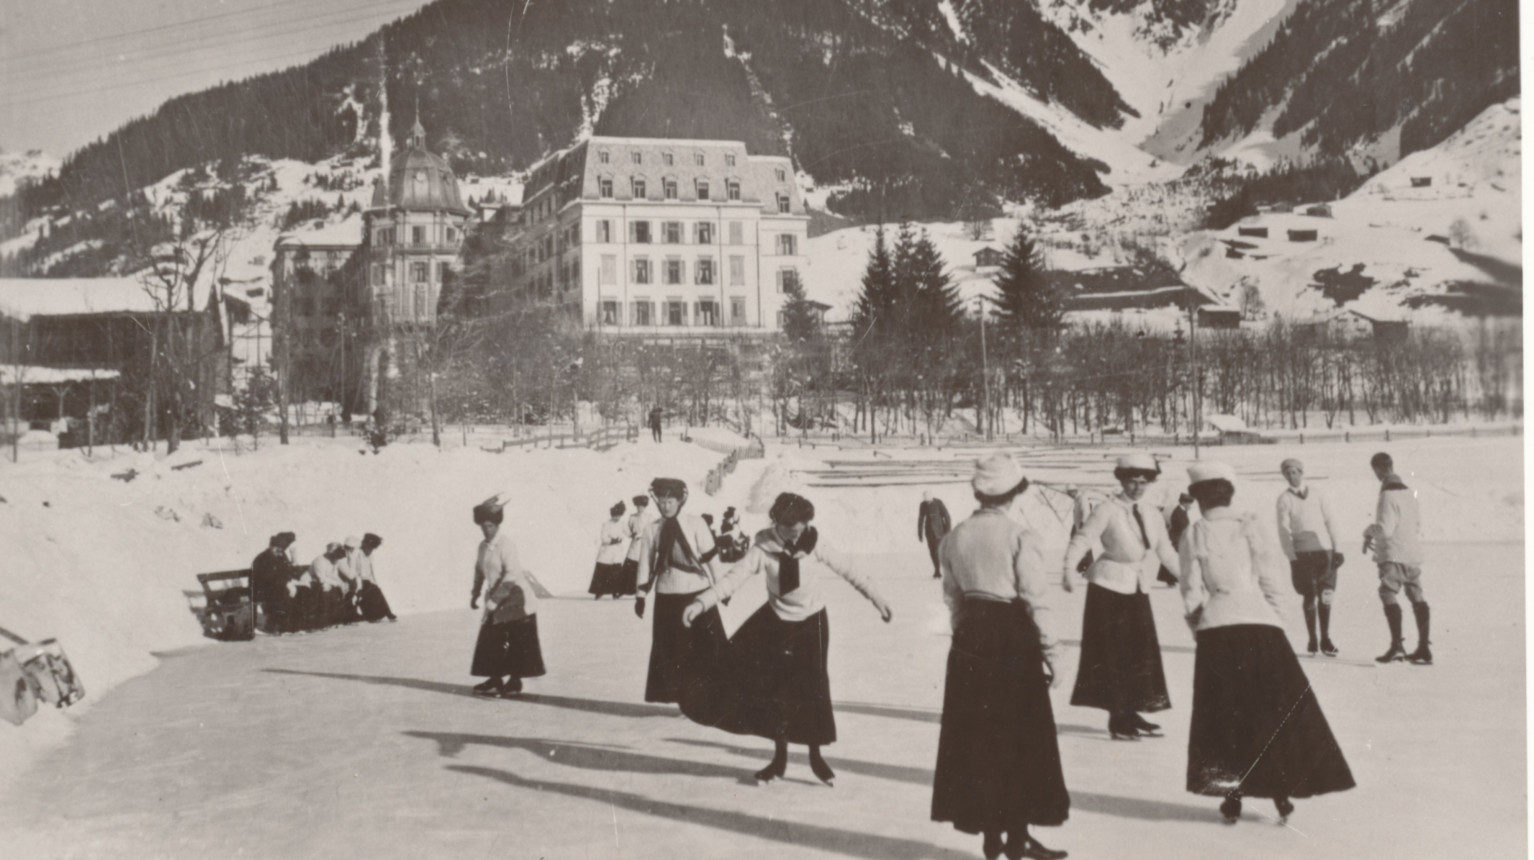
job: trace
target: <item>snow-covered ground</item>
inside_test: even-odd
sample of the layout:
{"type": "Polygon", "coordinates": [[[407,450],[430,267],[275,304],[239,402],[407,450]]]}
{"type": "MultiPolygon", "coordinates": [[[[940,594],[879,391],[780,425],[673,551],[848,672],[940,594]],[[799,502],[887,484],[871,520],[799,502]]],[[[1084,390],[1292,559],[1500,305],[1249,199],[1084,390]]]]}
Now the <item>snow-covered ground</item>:
{"type": "MultiPolygon", "coordinates": [[[[396,444],[369,455],[337,439],[238,454],[188,451],[173,462],[203,461],[183,471],[145,456],[91,464],[67,454],[4,467],[0,543],[11,549],[0,587],[1,625],[30,637],[59,636],[91,692],[83,705],[0,730],[0,830],[21,857],[370,856],[735,856],[976,857],[978,841],[926,821],[947,641],[942,604],[914,524],[921,490],[934,490],[960,518],[974,508],[965,483],[973,451],[769,446],[766,459],[745,461],[713,499],[697,488],[719,454],[680,442],[622,444],[609,451],[450,451],[396,444]],[[708,731],[641,701],[648,628],[622,603],[584,600],[597,527],[611,501],[637,493],[658,473],[688,479],[695,512],[738,506],[753,530],[776,492],[798,488],[817,503],[823,534],[857,556],[896,608],[888,627],[850,588],[831,587],[831,668],[841,738],[827,753],[841,777],[833,791],[814,784],[796,755],[786,784],[759,790],[745,779],[768,756],[766,742],[708,731]],[[313,556],[324,541],[369,529],[385,536],[377,567],[400,623],[202,646],[182,593],[198,571],[242,566],[279,529],[298,531],[300,557],[313,556]],[[512,493],[508,522],[528,567],[557,595],[539,614],[550,671],[522,702],[478,702],[463,695],[475,616],[465,608],[476,535],[466,511],[474,502],[502,489],[512,493]],[[132,466],[139,474],[127,484],[110,478],[132,466]]],[[[1221,827],[1212,801],[1182,793],[1193,654],[1173,591],[1153,594],[1174,709],[1160,715],[1169,737],[1127,745],[1108,741],[1100,712],[1068,707],[1073,649],[1054,699],[1073,811],[1069,824],[1040,838],[1081,858],[1135,852],[1166,857],[1456,857],[1471,843],[1482,857],[1524,856],[1526,849],[1522,438],[1508,437],[1213,449],[1240,475],[1236,504],[1269,519],[1282,456],[1303,457],[1313,484],[1330,494],[1347,562],[1342,570],[1333,629],[1346,661],[1303,661],[1360,786],[1352,792],[1304,801],[1286,829],[1257,801],[1237,828],[1221,827]],[[1386,642],[1371,566],[1356,551],[1377,487],[1366,462],[1377,446],[1391,451],[1425,511],[1427,593],[1434,606],[1435,667],[1366,665],[1386,642]]],[[[1062,483],[1108,490],[1113,450],[1030,448],[1017,452],[1037,483],[1025,513],[1051,548],[1064,544],[1062,483]]],[[[1063,639],[1077,638],[1082,594],[1050,594],[1063,639]]],[[[1191,451],[1169,448],[1158,501],[1176,498],[1191,451]]],[[[1290,638],[1302,636],[1296,597],[1290,638]]]]}

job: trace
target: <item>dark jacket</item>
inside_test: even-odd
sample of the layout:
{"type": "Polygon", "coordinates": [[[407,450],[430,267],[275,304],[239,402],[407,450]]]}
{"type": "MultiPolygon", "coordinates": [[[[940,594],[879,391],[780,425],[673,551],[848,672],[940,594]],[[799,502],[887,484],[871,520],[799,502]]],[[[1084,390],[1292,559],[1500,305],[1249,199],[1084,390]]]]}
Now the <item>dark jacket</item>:
{"type": "Polygon", "coordinates": [[[931,502],[924,501],[920,504],[918,523],[918,539],[934,543],[941,541],[951,529],[951,518],[942,500],[934,498],[931,502]]]}

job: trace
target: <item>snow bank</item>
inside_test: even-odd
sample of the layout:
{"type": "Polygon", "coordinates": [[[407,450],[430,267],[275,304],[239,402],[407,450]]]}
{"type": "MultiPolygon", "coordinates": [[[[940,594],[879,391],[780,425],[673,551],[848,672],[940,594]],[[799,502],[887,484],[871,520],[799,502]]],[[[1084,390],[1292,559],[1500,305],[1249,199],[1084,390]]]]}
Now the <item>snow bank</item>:
{"type": "Polygon", "coordinates": [[[721,458],[719,453],[678,441],[621,445],[609,451],[512,449],[499,455],[472,448],[440,452],[427,445],[391,445],[372,455],[343,440],[299,438],[286,447],[271,444],[245,454],[187,447],[170,460],[145,454],[87,463],[71,450],[0,466],[0,546],[7,547],[4,574],[0,580],[0,626],[28,639],[59,638],[87,687],[87,701],[68,712],[41,713],[20,730],[0,729],[0,773],[16,773],[21,761],[64,736],[70,721],[120,682],[156,667],[155,653],[207,642],[183,592],[200,590],[196,573],[244,568],[276,531],[295,531],[297,558],[309,562],[328,543],[371,530],[385,539],[375,558],[376,573],[397,614],[467,607],[479,534],[470,517],[471,506],[499,491],[510,492],[506,523],[526,566],[554,594],[584,594],[594,562],[597,531],[612,503],[642,493],[657,474],[688,480],[698,509],[715,510],[700,490],[702,478],[721,458]]]}

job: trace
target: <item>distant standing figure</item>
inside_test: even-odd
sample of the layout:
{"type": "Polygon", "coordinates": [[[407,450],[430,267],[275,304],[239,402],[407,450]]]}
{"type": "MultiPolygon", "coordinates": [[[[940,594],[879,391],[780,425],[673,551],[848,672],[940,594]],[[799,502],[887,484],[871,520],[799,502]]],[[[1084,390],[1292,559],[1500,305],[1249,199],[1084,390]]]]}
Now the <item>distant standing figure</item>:
{"type": "Polygon", "coordinates": [[[933,565],[933,578],[940,578],[939,550],[941,542],[951,529],[951,519],[943,500],[934,498],[931,492],[924,492],[922,501],[919,507],[918,524],[918,540],[926,542],[933,565]]]}
{"type": "Polygon", "coordinates": [[[1190,508],[1196,502],[1192,496],[1185,492],[1179,495],[1178,503],[1170,515],[1168,526],[1168,534],[1173,547],[1178,547],[1182,536],[1191,522],[1190,508]]]}
{"type": "Polygon", "coordinates": [[[483,592],[485,603],[470,672],[472,676],[487,677],[486,681],[473,687],[475,695],[510,697],[523,692],[522,678],[543,676],[545,672],[537,626],[537,598],[521,566],[515,545],[502,529],[504,515],[502,503],[497,495],[473,508],[473,518],[485,537],[479,546],[471,597],[471,609],[476,608],[483,592]]]}
{"type": "Polygon", "coordinates": [[[1420,515],[1415,491],[1409,489],[1395,472],[1391,456],[1382,452],[1371,457],[1371,467],[1381,483],[1375,522],[1366,528],[1364,538],[1366,551],[1372,548],[1378,568],[1380,582],[1379,591],[1391,637],[1390,648],[1376,660],[1385,663],[1403,660],[1419,665],[1432,665],[1429,632],[1430,613],[1421,584],[1421,562],[1420,515]],[[1403,589],[1412,605],[1418,630],[1418,648],[1410,654],[1405,653],[1399,596],[1403,589]]]}
{"type": "Polygon", "coordinates": [[[1242,795],[1272,798],[1281,823],[1294,811],[1292,799],[1351,789],[1356,784],[1311,686],[1281,626],[1280,581],[1273,573],[1280,560],[1250,514],[1237,514],[1228,506],[1234,495],[1234,470],[1224,463],[1204,462],[1189,468],[1190,492],[1198,502],[1204,518],[1190,526],[1180,545],[1181,586],[1186,618],[1197,639],[1186,786],[1187,792],[1224,798],[1219,810],[1228,824],[1240,818],[1242,795]]]}
{"type": "Polygon", "coordinates": [[[637,591],[639,558],[642,548],[640,539],[645,528],[652,519],[649,513],[649,497],[642,495],[637,495],[632,498],[634,510],[627,521],[626,526],[629,542],[622,568],[622,577],[620,583],[619,595],[634,595],[637,591]]]}
{"type": "Polygon", "coordinates": [[[1076,706],[1101,708],[1109,712],[1108,730],[1113,739],[1136,740],[1143,735],[1157,737],[1160,727],[1143,719],[1138,712],[1164,710],[1170,706],[1155,624],[1147,591],[1158,562],[1175,567],[1178,563],[1159,513],[1141,502],[1148,485],[1159,477],[1159,468],[1152,456],[1139,454],[1119,457],[1114,473],[1123,491],[1097,507],[1068,546],[1062,572],[1062,585],[1070,591],[1072,572],[1093,541],[1101,540],[1104,554],[1087,569],[1088,587],[1083,619],[1081,653],[1071,703],[1076,706]]]}
{"type": "Polygon", "coordinates": [[[385,618],[392,622],[397,619],[377,581],[373,565],[372,554],[382,545],[382,539],[379,535],[369,532],[364,535],[361,541],[360,550],[355,563],[355,569],[359,584],[359,610],[363,619],[369,622],[376,622],[385,618]]]}
{"type": "Polygon", "coordinates": [[[627,509],[624,502],[620,500],[609,509],[609,517],[600,527],[597,539],[598,551],[595,567],[588,591],[596,600],[605,594],[611,594],[615,599],[624,593],[624,581],[623,566],[626,547],[630,540],[628,530],[621,518],[627,509]]]}
{"type": "Polygon", "coordinates": [[[662,411],[659,405],[652,407],[648,415],[648,420],[654,442],[662,442],[662,411]]]}
{"type": "Polygon", "coordinates": [[[1318,651],[1327,656],[1334,656],[1339,652],[1328,635],[1337,574],[1333,553],[1337,545],[1329,504],[1324,494],[1304,481],[1304,465],[1299,459],[1289,458],[1281,462],[1281,471],[1289,485],[1276,499],[1277,529],[1281,548],[1289,562],[1293,587],[1302,597],[1302,606],[1308,635],[1307,652],[1314,656],[1318,651]],[[1318,642],[1317,629],[1318,617],[1320,634],[1318,642]]]}
{"type": "Polygon", "coordinates": [[[1049,569],[1041,554],[1039,536],[1017,518],[1017,501],[1030,485],[1016,461],[1004,453],[977,460],[971,489],[982,508],[956,527],[942,544],[943,588],[953,633],[947,668],[931,813],[932,821],[951,822],[960,832],[983,834],[984,857],[1064,858],[1067,852],[1046,848],[1030,835],[1029,826],[1059,826],[1068,818],[1070,799],[1065,785],[1049,689],[1059,681],[1055,671],[1058,647],[1051,631],[1046,595],[1049,569]]]}
{"type": "Polygon", "coordinates": [[[288,580],[292,577],[293,565],[290,548],[296,539],[294,532],[281,532],[269,538],[269,546],[254,558],[251,565],[253,598],[267,620],[267,629],[273,633],[292,632],[298,628],[294,602],[288,592],[288,580]]]}

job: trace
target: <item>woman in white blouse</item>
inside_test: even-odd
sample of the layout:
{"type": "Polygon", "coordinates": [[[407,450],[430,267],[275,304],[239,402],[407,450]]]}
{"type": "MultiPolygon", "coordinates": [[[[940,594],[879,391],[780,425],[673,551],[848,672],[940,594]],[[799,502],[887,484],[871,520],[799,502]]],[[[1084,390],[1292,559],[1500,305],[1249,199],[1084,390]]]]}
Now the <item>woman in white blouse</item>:
{"type": "Polygon", "coordinates": [[[773,525],[757,534],[747,554],[724,577],[697,596],[683,613],[682,620],[689,627],[755,575],[763,576],[769,601],[741,626],[727,648],[728,659],[716,662],[706,697],[683,697],[682,712],[697,722],[740,734],[752,734],[775,741],[775,754],[768,766],[755,774],[758,781],[769,782],[785,775],[788,743],[807,744],[812,772],[829,786],[836,775],[821,756],[820,747],[835,741],[836,733],[826,665],[829,634],[827,611],[811,569],[801,567],[802,560],[812,557],[853,586],[876,607],[885,622],[892,620],[892,610],[868,580],[856,574],[841,557],[819,543],[817,531],[810,524],[816,514],[812,503],[800,495],[781,493],[768,513],[773,525]]]}
{"type": "Polygon", "coordinates": [[[1029,487],[1020,467],[1010,455],[997,454],[977,462],[971,488],[982,507],[945,537],[938,551],[946,601],[954,634],[948,660],[931,814],[933,821],[950,822],[961,832],[983,834],[983,854],[991,860],[1001,855],[1057,860],[1067,854],[1041,846],[1029,833],[1030,825],[1058,826],[1068,818],[1070,800],[1065,786],[1049,690],[1057,678],[1053,668],[1057,649],[1048,621],[1046,564],[1039,550],[1040,538],[1018,518],[1016,502],[1029,487]]]}
{"type": "Polygon", "coordinates": [[[596,600],[605,594],[611,594],[615,599],[626,592],[623,568],[627,545],[630,539],[629,530],[621,519],[627,507],[621,499],[610,508],[609,519],[602,523],[597,540],[598,550],[595,567],[588,591],[596,600]]]}
{"type": "Polygon", "coordinates": [[[537,624],[537,600],[519,560],[516,548],[502,527],[504,513],[501,497],[494,497],[473,508],[473,518],[485,538],[479,545],[471,597],[471,608],[477,608],[482,593],[485,603],[470,674],[488,679],[472,688],[475,695],[508,697],[520,694],[523,689],[522,678],[545,675],[537,624]]]}
{"type": "Polygon", "coordinates": [[[1350,789],[1355,783],[1311,687],[1294,654],[1280,623],[1284,558],[1259,530],[1252,515],[1235,513],[1229,506],[1234,494],[1234,471],[1226,464],[1211,461],[1189,468],[1190,494],[1198,501],[1203,518],[1185,531],[1179,548],[1182,592],[1187,620],[1197,639],[1192,716],[1186,786],[1190,793],[1225,797],[1220,808],[1227,824],[1240,819],[1242,795],[1272,798],[1281,822],[1294,810],[1291,799],[1350,789]]]}
{"type": "Polygon", "coordinates": [[[1123,490],[1096,507],[1068,545],[1062,573],[1064,590],[1072,590],[1072,575],[1094,542],[1101,540],[1103,552],[1086,571],[1088,586],[1083,618],[1080,659],[1071,705],[1098,708],[1109,712],[1108,730],[1113,739],[1136,740],[1142,736],[1158,737],[1159,727],[1138,714],[1170,708],[1157,634],[1148,594],[1161,564],[1175,570],[1178,561],[1159,510],[1143,500],[1147,486],[1159,477],[1159,466],[1151,455],[1138,454],[1119,457],[1113,474],[1123,490]]]}

